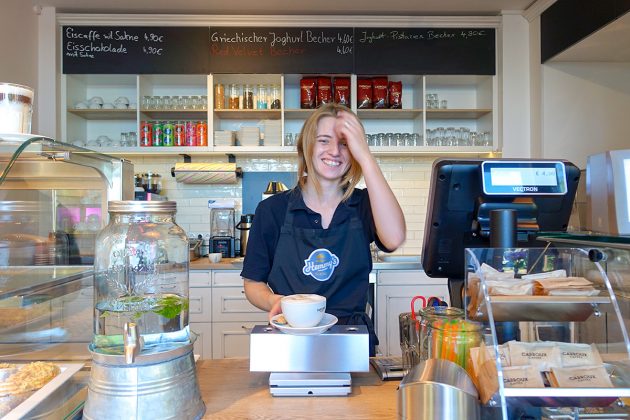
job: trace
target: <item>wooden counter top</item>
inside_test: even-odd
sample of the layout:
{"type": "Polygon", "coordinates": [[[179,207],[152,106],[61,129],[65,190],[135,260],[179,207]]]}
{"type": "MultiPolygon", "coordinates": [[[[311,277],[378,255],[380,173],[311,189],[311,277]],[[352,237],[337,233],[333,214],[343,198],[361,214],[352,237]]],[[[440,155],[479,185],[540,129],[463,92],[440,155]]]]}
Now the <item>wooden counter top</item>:
{"type": "Polygon", "coordinates": [[[400,381],[381,381],[374,371],[352,374],[352,392],[349,396],[333,397],[271,397],[268,386],[269,373],[259,372],[249,372],[249,359],[201,360],[197,365],[197,372],[202,397],[206,405],[205,419],[271,419],[276,420],[287,419],[316,419],[321,420],[336,419],[397,419],[397,387],[400,381]]]}

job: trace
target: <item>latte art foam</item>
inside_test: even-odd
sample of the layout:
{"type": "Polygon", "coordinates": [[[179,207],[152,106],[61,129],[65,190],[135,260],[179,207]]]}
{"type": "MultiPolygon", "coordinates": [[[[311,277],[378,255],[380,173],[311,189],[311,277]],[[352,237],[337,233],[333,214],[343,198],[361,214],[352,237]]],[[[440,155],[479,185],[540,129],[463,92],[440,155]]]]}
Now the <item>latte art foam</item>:
{"type": "Polygon", "coordinates": [[[322,296],[313,294],[297,294],[293,295],[290,295],[283,298],[286,302],[297,303],[311,303],[320,302],[326,299],[322,296]]]}

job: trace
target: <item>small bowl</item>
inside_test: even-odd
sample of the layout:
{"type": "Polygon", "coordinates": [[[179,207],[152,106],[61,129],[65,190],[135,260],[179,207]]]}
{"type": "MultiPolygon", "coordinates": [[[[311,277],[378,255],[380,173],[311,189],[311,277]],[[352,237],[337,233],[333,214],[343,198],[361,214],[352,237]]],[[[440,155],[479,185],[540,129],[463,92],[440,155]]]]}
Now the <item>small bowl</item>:
{"type": "Polygon", "coordinates": [[[102,105],[94,102],[93,104],[92,101],[89,105],[89,109],[102,109],[102,105]]]}
{"type": "Polygon", "coordinates": [[[103,98],[99,96],[95,96],[89,99],[89,103],[92,104],[96,103],[100,105],[102,105],[104,102],[103,98]]]}
{"type": "Polygon", "coordinates": [[[103,109],[114,109],[114,104],[107,102],[109,103],[104,103],[102,106],[103,109]]]}
{"type": "Polygon", "coordinates": [[[124,104],[115,103],[117,104],[114,105],[116,109],[128,109],[128,105],[124,104]]]}
{"type": "Polygon", "coordinates": [[[212,263],[219,263],[222,259],[222,254],[220,253],[209,253],[208,256],[209,261],[212,263]]]}

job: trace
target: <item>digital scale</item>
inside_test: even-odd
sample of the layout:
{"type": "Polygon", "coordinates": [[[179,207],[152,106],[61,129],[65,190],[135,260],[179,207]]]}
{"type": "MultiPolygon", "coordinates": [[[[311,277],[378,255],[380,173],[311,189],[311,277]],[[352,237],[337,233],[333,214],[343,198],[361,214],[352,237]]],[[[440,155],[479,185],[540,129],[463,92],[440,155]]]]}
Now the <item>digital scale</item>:
{"type": "Polygon", "coordinates": [[[344,396],[351,393],[351,372],[369,372],[369,336],[366,325],[334,325],[326,332],[316,335],[295,335],[283,332],[270,326],[259,325],[254,327],[250,336],[250,371],[270,372],[269,387],[272,396],[344,396]]]}

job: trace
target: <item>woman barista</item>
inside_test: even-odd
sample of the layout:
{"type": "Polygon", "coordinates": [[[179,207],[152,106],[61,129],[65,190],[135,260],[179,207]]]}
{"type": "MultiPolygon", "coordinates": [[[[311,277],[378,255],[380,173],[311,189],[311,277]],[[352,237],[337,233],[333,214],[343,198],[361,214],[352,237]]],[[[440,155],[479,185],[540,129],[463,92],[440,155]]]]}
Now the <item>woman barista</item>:
{"type": "Polygon", "coordinates": [[[370,244],[374,241],[382,251],[392,252],[404,242],[406,229],[402,210],[368,147],[363,126],[355,114],[342,105],[328,104],[316,110],[306,121],[298,138],[298,184],[294,189],[271,196],[258,205],[251,229],[242,274],[247,299],[256,307],[269,312],[269,319],[281,312],[280,302],[281,296],[299,293],[311,293],[327,296],[327,312],[337,316],[340,324],[366,324],[371,333],[371,354],[377,341],[370,321],[365,313],[369,282],[368,277],[372,267],[370,244]],[[363,175],[367,189],[354,189],[363,175]]]}

